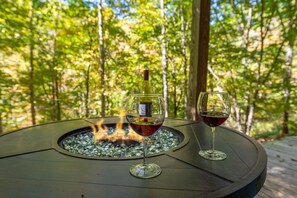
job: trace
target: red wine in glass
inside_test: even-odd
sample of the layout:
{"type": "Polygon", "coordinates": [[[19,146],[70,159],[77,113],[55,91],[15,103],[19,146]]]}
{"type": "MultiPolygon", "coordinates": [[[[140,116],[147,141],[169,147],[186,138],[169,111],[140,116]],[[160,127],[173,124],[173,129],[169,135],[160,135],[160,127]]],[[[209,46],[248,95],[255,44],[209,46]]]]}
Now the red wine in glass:
{"type": "Polygon", "coordinates": [[[135,117],[137,118],[132,118],[130,121],[130,125],[135,132],[142,136],[149,136],[153,134],[162,126],[163,122],[164,121],[157,118],[149,117],[135,117]]]}
{"type": "Polygon", "coordinates": [[[158,164],[152,163],[146,163],[146,140],[159,129],[162,125],[165,119],[164,108],[163,103],[164,105],[163,96],[156,94],[130,94],[125,101],[126,118],[130,126],[135,132],[144,137],[143,146],[143,163],[135,164],[130,167],[130,173],[134,176],[140,178],[150,178],[155,177],[161,174],[162,170],[158,164]]]}
{"type": "Polygon", "coordinates": [[[227,113],[217,112],[201,112],[200,115],[204,123],[205,123],[209,126],[211,127],[215,127],[219,126],[225,122],[229,116],[227,113]]]}
{"type": "Polygon", "coordinates": [[[197,109],[201,118],[203,122],[211,128],[212,136],[212,148],[210,149],[202,150],[202,148],[199,152],[199,155],[206,159],[211,160],[222,160],[226,159],[227,155],[223,152],[218,150],[215,150],[215,130],[217,126],[219,126],[224,123],[229,116],[231,107],[228,95],[226,92],[200,92],[197,104],[197,109]]]}

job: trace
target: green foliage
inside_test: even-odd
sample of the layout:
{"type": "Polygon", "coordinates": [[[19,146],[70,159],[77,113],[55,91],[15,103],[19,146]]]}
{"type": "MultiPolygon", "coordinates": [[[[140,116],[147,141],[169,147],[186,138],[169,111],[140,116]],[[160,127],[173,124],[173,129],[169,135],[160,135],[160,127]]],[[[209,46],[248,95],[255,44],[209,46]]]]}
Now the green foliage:
{"type": "MultiPolygon", "coordinates": [[[[31,125],[30,104],[30,83],[34,85],[36,117],[38,123],[89,116],[101,116],[101,92],[106,96],[106,115],[117,115],[125,95],[137,91],[141,83],[144,69],[149,67],[152,87],[155,93],[162,93],[161,34],[161,24],[164,23],[166,28],[165,37],[168,65],[169,117],[185,118],[185,101],[188,85],[188,73],[190,49],[192,2],[188,0],[165,1],[165,20],[161,20],[159,0],[150,1],[142,0],[133,1],[119,0],[112,1],[108,0],[103,2],[103,25],[105,56],[105,84],[101,85],[98,25],[98,12],[97,1],[26,0],[22,1],[2,0],[0,6],[0,110],[4,132],[31,125]],[[34,79],[29,81],[30,51],[30,44],[34,44],[34,79]],[[32,28],[30,30],[30,9],[33,2],[32,28]]],[[[281,129],[281,116],[286,104],[284,100],[284,88],[290,88],[289,130],[291,134],[296,134],[297,107],[296,42],[297,31],[290,31],[290,24],[296,30],[296,1],[281,1],[276,4],[273,0],[263,1],[230,1],[212,0],[210,30],[208,90],[225,90],[231,95],[233,104],[232,126],[246,132],[249,113],[253,117],[250,135],[257,137],[279,134],[281,129]],[[292,79],[288,85],[284,85],[285,67],[285,55],[288,44],[293,41],[293,50],[292,79]]]]}
{"type": "MultiPolygon", "coordinates": [[[[30,92],[29,87],[32,82],[34,86],[34,103],[37,113],[36,118],[38,123],[42,123],[71,118],[101,115],[101,92],[106,96],[106,115],[117,115],[119,109],[123,106],[122,102],[125,95],[130,93],[137,92],[137,88],[141,82],[143,70],[148,67],[151,71],[151,83],[156,93],[162,93],[162,74],[160,52],[161,47],[159,38],[161,31],[161,19],[159,7],[159,1],[145,1],[141,0],[132,2],[120,1],[106,1],[103,5],[103,26],[105,53],[105,76],[106,82],[104,86],[100,84],[98,21],[98,10],[97,3],[93,1],[69,1],[50,0],[42,1],[34,0],[16,1],[4,0],[1,4],[0,15],[1,29],[0,34],[1,42],[0,59],[1,69],[1,114],[4,131],[8,131],[31,124],[30,105],[30,92]],[[34,79],[29,80],[29,61],[31,57],[29,47],[33,43],[34,48],[33,55],[34,79]],[[31,5],[33,5],[32,29],[30,29],[30,13],[31,5]]],[[[187,77],[182,74],[181,55],[181,47],[180,38],[182,33],[186,35],[187,55],[189,57],[190,19],[191,1],[173,1],[166,3],[168,7],[166,25],[168,29],[168,36],[167,40],[171,65],[175,66],[173,75],[169,75],[169,84],[179,89],[179,103],[183,103],[184,89],[181,82],[187,77]],[[185,6],[183,12],[188,29],[181,33],[180,26],[180,14],[174,15],[181,3],[185,6]]],[[[184,107],[180,105],[179,117],[184,115],[184,107]]],[[[174,70],[170,68],[170,72],[174,70]]]]}
{"type": "MultiPolygon", "coordinates": [[[[297,33],[289,29],[291,21],[296,21],[293,16],[297,15],[296,2],[288,1],[283,1],[277,4],[273,1],[214,1],[212,8],[212,19],[210,44],[209,65],[213,70],[210,78],[216,81],[208,81],[210,89],[217,89],[218,87],[229,92],[232,98],[234,109],[234,120],[233,124],[239,129],[256,137],[261,133],[270,134],[280,133],[280,128],[281,122],[274,122],[281,119],[281,115],[284,110],[284,89],[288,87],[296,87],[296,59],[296,53],[293,53],[293,64],[290,69],[293,74],[289,85],[284,85],[284,80],[285,55],[290,39],[296,40],[297,33]],[[274,123],[274,126],[269,126],[266,131],[260,131],[266,123],[274,123]],[[249,125],[254,126],[249,129],[249,125]],[[212,77],[216,74],[216,78],[212,77]]],[[[296,101],[294,97],[295,93],[291,91],[290,96],[290,102],[289,120],[296,120],[295,112],[297,107],[296,101]]],[[[289,124],[290,130],[294,131],[293,125],[289,124]]],[[[292,48],[296,49],[296,41],[292,48]]],[[[296,29],[296,23],[291,26],[296,29]]]]}

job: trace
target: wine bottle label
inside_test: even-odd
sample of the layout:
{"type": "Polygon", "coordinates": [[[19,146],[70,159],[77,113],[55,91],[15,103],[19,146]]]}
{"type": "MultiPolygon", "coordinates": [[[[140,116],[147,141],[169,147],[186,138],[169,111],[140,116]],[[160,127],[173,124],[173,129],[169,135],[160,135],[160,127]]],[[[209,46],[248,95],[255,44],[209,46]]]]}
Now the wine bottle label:
{"type": "Polygon", "coordinates": [[[151,117],[152,115],[152,103],[140,103],[139,108],[139,114],[140,116],[144,116],[151,117]]]}

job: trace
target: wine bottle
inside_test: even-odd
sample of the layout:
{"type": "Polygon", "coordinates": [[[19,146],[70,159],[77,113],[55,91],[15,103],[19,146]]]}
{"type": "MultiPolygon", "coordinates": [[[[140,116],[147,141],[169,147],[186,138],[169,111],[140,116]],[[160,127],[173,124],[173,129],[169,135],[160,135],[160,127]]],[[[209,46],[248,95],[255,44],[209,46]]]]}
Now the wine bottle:
{"type": "MultiPolygon", "coordinates": [[[[152,100],[151,102],[150,97],[142,97],[144,98],[140,101],[139,110],[139,115],[145,117],[151,117],[152,115],[152,100]]],[[[142,90],[142,94],[151,94],[151,88],[149,80],[149,70],[145,69],[147,70],[144,70],[143,83],[142,90]]]]}
{"type": "Polygon", "coordinates": [[[151,92],[151,87],[149,79],[149,70],[145,69],[147,70],[144,70],[143,82],[142,93],[145,94],[151,94],[152,90],[151,92]]]}

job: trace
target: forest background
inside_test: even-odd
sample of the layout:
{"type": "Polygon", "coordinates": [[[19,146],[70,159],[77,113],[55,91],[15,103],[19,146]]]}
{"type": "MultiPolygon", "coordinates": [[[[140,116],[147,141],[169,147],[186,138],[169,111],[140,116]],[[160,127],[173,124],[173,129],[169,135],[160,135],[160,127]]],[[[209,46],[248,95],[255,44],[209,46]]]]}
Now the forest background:
{"type": "MultiPolygon", "coordinates": [[[[117,115],[125,95],[136,91],[141,86],[143,70],[150,69],[150,81],[155,93],[164,93],[167,117],[187,118],[186,110],[189,84],[189,75],[191,46],[192,0],[117,0],[113,1],[61,0],[2,0],[0,7],[0,133],[6,132],[32,125],[80,117],[103,116],[117,115]]],[[[212,0],[211,5],[211,13],[207,87],[207,91],[224,90],[230,94],[232,102],[232,113],[227,125],[254,137],[277,137],[297,134],[297,82],[296,65],[297,5],[295,0],[212,0]]]]}

